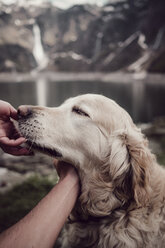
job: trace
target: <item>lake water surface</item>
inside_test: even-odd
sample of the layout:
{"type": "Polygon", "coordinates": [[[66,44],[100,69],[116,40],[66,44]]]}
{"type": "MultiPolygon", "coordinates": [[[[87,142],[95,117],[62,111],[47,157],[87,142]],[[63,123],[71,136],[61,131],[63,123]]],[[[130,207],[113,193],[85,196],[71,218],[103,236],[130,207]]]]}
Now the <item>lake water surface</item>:
{"type": "Polygon", "coordinates": [[[111,74],[93,73],[41,73],[39,74],[0,74],[0,99],[3,100],[8,101],[16,107],[23,104],[53,106],[57,106],[70,97],[76,96],[80,94],[92,93],[101,94],[113,99],[128,111],[132,117],[136,122],[147,122],[151,121],[156,117],[165,115],[165,75],[148,75],[142,78],[132,74],[116,73],[111,74]]]}

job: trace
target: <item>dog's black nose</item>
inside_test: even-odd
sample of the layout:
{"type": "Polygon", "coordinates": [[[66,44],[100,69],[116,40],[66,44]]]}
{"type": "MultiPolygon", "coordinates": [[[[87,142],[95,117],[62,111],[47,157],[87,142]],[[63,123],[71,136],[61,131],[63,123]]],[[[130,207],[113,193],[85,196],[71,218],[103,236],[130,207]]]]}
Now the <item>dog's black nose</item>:
{"type": "Polygon", "coordinates": [[[32,115],[32,110],[29,106],[23,105],[19,106],[19,107],[17,111],[17,114],[19,119],[24,118],[26,118],[32,115]]]}

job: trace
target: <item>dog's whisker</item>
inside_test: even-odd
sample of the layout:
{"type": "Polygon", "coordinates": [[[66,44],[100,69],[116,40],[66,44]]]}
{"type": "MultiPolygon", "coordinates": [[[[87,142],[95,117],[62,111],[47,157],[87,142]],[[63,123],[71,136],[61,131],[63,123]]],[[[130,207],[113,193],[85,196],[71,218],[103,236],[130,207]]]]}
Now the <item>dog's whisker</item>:
{"type": "Polygon", "coordinates": [[[29,151],[31,151],[34,143],[35,141],[35,136],[31,143],[29,147],[29,151]]]}

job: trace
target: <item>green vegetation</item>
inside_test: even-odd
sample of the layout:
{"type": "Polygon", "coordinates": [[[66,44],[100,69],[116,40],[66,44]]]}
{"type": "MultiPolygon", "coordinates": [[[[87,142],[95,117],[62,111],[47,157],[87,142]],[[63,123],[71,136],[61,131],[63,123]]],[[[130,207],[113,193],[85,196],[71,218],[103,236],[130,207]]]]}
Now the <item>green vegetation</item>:
{"type": "Polygon", "coordinates": [[[27,214],[46,194],[50,191],[54,184],[51,180],[45,177],[35,176],[33,176],[26,181],[22,184],[21,185],[17,185],[10,191],[4,194],[0,194],[0,232],[1,232],[7,228],[14,224],[27,214]]]}
{"type": "Polygon", "coordinates": [[[165,153],[161,153],[163,154],[157,155],[157,159],[159,164],[165,166],[165,153]]]}

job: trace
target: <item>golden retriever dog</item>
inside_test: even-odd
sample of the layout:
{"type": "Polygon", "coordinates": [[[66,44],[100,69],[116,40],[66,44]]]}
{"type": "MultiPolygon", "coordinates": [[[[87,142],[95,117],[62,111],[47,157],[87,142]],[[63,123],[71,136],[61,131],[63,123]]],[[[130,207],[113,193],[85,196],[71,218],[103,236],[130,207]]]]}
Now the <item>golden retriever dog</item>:
{"type": "Polygon", "coordinates": [[[78,172],[81,184],[81,191],[62,236],[62,248],[125,248],[160,248],[165,247],[165,172],[163,168],[158,165],[154,156],[150,151],[148,147],[148,143],[139,129],[136,127],[128,113],[115,102],[101,95],[87,94],[72,98],[66,101],[59,107],[53,108],[34,106],[20,106],[18,111],[19,117],[19,127],[21,134],[27,138],[29,143],[36,149],[47,153],[55,157],[60,161],[68,162],[74,165],[78,172]]]}

